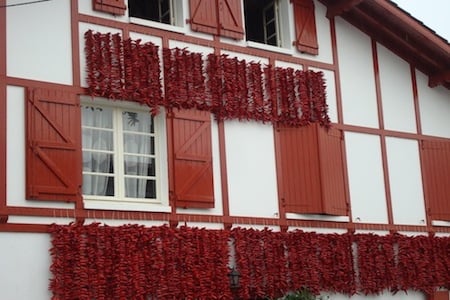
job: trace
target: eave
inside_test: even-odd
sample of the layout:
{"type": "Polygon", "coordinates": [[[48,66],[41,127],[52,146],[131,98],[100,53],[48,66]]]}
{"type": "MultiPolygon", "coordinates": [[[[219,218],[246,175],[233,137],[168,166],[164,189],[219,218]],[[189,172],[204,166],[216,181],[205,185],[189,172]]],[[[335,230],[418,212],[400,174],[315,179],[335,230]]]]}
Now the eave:
{"type": "Polygon", "coordinates": [[[450,44],[422,23],[400,8],[394,2],[387,0],[320,0],[327,8],[327,18],[333,18],[339,16],[368,35],[416,68],[428,76],[429,80],[428,84],[431,87],[442,85],[450,90],[450,44]]]}

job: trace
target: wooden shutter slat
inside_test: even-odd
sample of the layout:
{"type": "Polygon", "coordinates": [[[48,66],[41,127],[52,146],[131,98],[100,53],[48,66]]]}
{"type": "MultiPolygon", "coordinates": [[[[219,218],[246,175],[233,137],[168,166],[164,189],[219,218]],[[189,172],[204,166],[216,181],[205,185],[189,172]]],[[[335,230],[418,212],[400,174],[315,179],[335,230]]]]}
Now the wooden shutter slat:
{"type": "Polygon", "coordinates": [[[71,93],[53,90],[37,89],[27,91],[27,136],[26,193],[27,199],[66,201],[78,201],[82,199],[80,191],[81,183],[81,126],[79,101],[77,95],[71,93]]]}
{"type": "Polygon", "coordinates": [[[220,31],[219,33],[221,36],[225,36],[237,39],[242,39],[244,35],[243,22],[242,17],[242,13],[241,0],[220,0],[219,9],[220,31]]]}
{"type": "Polygon", "coordinates": [[[214,193],[213,180],[212,157],[211,134],[211,117],[210,112],[194,110],[179,110],[175,109],[173,113],[172,133],[173,145],[174,188],[176,203],[176,207],[205,208],[210,208],[214,207],[214,193]]]}
{"type": "Polygon", "coordinates": [[[450,204],[449,200],[450,190],[450,142],[440,141],[423,141],[421,149],[423,176],[425,196],[428,203],[430,215],[432,219],[450,221],[450,204]]]}
{"type": "Polygon", "coordinates": [[[202,32],[210,34],[218,34],[217,13],[216,1],[208,0],[189,0],[190,12],[190,18],[189,22],[191,25],[191,29],[194,31],[202,32]]]}
{"type": "Polygon", "coordinates": [[[313,0],[293,0],[296,37],[295,45],[299,51],[315,55],[319,54],[318,53],[318,46],[316,26],[314,10],[314,5],[313,0]]]}

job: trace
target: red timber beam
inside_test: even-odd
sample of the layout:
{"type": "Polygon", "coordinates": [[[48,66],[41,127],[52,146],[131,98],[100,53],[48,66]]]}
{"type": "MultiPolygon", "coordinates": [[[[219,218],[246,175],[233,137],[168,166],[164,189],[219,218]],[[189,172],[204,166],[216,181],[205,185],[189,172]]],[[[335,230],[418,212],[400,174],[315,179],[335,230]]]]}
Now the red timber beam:
{"type": "Polygon", "coordinates": [[[428,85],[432,88],[437,86],[441,84],[443,85],[448,84],[450,84],[450,69],[448,69],[429,76],[429,80],[428,85]]]}
{"type": "Polygon", "coordinates": [[[364,0],[344,0],[336,2],[335,3],[329,6],[327,10],[326,17],[330,19],[334,17],[338,16],[350,10],[355,6],[356,6],[362,2],[364,0]]]}

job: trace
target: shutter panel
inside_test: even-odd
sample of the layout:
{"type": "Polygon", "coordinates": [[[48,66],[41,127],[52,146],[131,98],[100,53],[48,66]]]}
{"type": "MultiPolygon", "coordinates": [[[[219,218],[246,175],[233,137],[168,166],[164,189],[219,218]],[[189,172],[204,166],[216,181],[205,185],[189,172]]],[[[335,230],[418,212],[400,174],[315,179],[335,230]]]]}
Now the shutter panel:
{"type": "Polygon", "coordinates": [[[320,166],[322,189],[323,213],[333,215],[347,215],[348,213],[345,187],[343,153],[342,151],[343,135],[342,131],[334,128],[331,128],[327,130],[315,124],[317,128],[318,134],[319,148],[320,166]]]}
{"type": "Polygon", "coordinates": [[[296,40],[294,44],[300,52],[305,52],[310,54],[317,55],[318,53],[318,45],[316,27],[314,9],[314,5],[313,0],[293,0],[296,35],[296,40]]]}
{"type": "Polygon", "coordinates": [[[35,89],[27,92],[27,116],[26,185],[26,199],[69,201],[76,201],[81,200],[81,185],[82,181],[81,158],[81,121],[79,101],[77,94],[54,90],[35,89]]]}
{"type": "Polygon", "coordinates": [[[277,128],[278,144],[278,157],[279,185],[285,206],[286,212],[308,214],[348,215],[344,184],[344,167],[342,159],[342,133],[338,130],[332,129],[328,132],[317,124],[312,124],[308,126],[296,128],[277,128]]]}
{"type": "Polygon", "coordinates": [[[116,15],[124,15],[126,10],[126,6],[124,0],[92,0],[93,2],[93,10],[109,13],[116,15]]]}
{"type": "Polygon", "coordinates": [[[425,196],[428,202],[430,217],[435,220],[443,220],[450,221],[450,149],[450,142],[436,141],[423,141],[421,155],[422,153],[422,164],[425,196]]]}
{"type": "Polygon", "coordinates": [[[311,125],[306,127],[294,128],[287,127],[278,129],[280,149],[280,168],[282,181],[281,184],[281,192],[283,196],[286,212],[297,213],[321,213],[320,177],[319,168],[319,162],[317,152],[317,137],[311,125]]]}
{"type": "Polygon", "coordinates": [[[215,0],[189,0],[190,8],[190,15],[191,17],[189,21],[191,25],[191,30],[212,34],[218,34],[217,21],[217,9],[215,0]]]}
{"type": "Polygon", "coordinates": [[[211,117],[210,112],[194,110],[182,110],[174,109],[173,116],[173,134],[174,176],[174,188],[176,203],[176,207],[205,208],[214,208],[213,172],[212,167],[211,124],[211,117]]]}
{"type": "Polygon", "coordinates": [[[243,22],[242,17],[242,13],[241,0],[220,0],[219,8],[220,30],[220,35],[237,39],[242,39],[244,35],[243,22]]]}

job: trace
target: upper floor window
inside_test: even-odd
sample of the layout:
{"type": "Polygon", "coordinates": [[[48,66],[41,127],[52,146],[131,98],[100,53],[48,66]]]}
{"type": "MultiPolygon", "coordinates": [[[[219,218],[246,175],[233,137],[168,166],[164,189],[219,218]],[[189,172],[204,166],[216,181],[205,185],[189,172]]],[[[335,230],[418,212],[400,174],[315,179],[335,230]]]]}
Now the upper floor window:
{"type": "Polygon", "coordinates": [[[157,201],[159,195],[157,189],[159,180],[158,175],[158,148],[154,120],[148,111],[109,106],[101,106],[93,103],[89,103],[82,106],[82,144],[83,166],[83,195],[88,198],[94,198],[98,200],[138,200],[157,201]]]}
{"type": "Polygon", "coordinates": [[[246,36],[247,40],[266,44],[276,46],[281,46],[278,0],[244,0],[245,24],[246,36]]]}
{"type": "Polygon", "coordinates": [[[130,17],[134,17],[148,20],[168,24],[173,24],[173,4],[171,0],[149,0],[145,1],[139,0],[129,0],[129,13],[130,17]]]}

